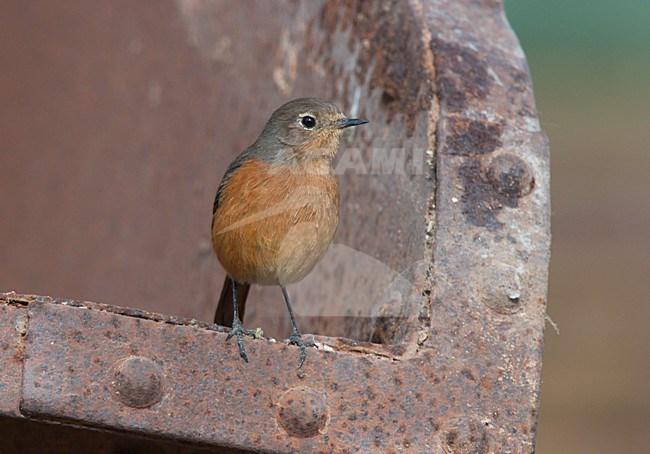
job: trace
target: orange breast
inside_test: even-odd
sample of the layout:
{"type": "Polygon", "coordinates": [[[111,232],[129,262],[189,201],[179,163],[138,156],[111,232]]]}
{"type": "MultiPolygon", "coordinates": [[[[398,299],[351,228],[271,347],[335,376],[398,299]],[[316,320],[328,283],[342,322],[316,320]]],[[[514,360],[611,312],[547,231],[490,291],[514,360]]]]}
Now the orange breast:
{"type": "Polygon", "coordinates": [[[219,261],[236,281],[266,285],[284,285],[300,281],[309,273],[325,253],[334,235],[338,223],[339,197],[338,183],[334,175],[309,175],[293,173],[283,166],[273,166],[257,161],[248,161],[235,170],[221,194],[219,206],[215,212],[212,230],[213,245],[219,261]]]}

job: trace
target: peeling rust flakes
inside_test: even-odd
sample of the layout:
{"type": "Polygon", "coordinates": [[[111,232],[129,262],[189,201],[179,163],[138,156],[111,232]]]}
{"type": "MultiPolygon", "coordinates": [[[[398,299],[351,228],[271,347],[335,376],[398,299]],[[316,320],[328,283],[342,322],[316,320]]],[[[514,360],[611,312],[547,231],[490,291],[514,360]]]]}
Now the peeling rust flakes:
{"type": "Polygon", "coordinates": [[[530,193],[535,183],[531,170],[519,157],[507,155],[500,155],[493,159],[492,164],[486,169],[482,159],[475,157],[467,157],[458,169],[458,176],[462,184],[463,192],[462,198],[463,206],[462,212],[470,224],[494,230],[502,229],[504,224],[498,220],[497,216],[503,207],[514,208],[519,207],[519,199],[530,193]]]}
{"type": "Polygon", "coordinates": [[[459,111],[464,109],[470,99],[485,99],[488,94],[493,83],[492,79],[488,74],[486,62],[480,58],[477,52],[467,47],[462,47],[453,43],[447,42],[438,38],[433,38],[430,44],[434,57],[435,66],[438,72],[437,80],[438,90],[442,104],[450,111],[459,111]]]}
{"type": "Polygon", "coordinates": [[[436,84],[441,103],[448,112],[459,112],[465,110],[471,101],[480,101],[496,94],[496,85],[505,90],[498,95],[504,105],[521,107],[515,112],[518,116],[536,117],[535,108],[532,101],[529,72],[524,62],[524,70],[514,65],[508,56],[500,56],[493,52],[475,50],[483,47],[478,42],[472,42],[468,45],[460,45],[435,37],[430,43],[437,72],[436,84]]]}
{"type": "Polygon", "coordinates": [[[458,168],[458,177],[462,183],[463,191],[462,201],[463,205],[462,212],[470,224],[496,230],[502,228],[503,224],[495,217],[503,205],[516,206],[516,200],[513,202],[495,192],[492,185],[488,180],[487,173],[483,167],[480,159],[482,155],[494,152],[496,148],[502,145],[501,136],[503,129],[503,125],[499,123],[486,121],[479,121],[466,118],[451,118],[447,120],[444,133],[446,137],[443,152],[450,155],[466,156],[467,160],[458,168]]]}
{"type": "Polygon", "coordinates": [[[501,136],[503,129],[503,125],[499,123],[487,121],[478,121],[465,118],[456,119],[450,118],[447,122],[448,135],[444,152],[453,155],[462,155],[466,156],[478,154],[484,154],[492,152],[502,145],[501,136]]]}
{"type": "MultiPolygon", "coordinates": [[[[490,184],[487,180],[484,169],[482,167],[480,162],[472,159],[461,165],[459,169],[458,174],[463,186],[463,194],[462,198],[463,206],[462,212],[469,223],[476,226],[485,227],[491,230],[497,230],[503,228],[503,223],[498,220],[496,216],[504,204],[498,199],[502,198],[495,194],[490,184]]],[[[515,207],[517,202],[514,198],[515,207]]]]}
{"type": "Polygon", "coordinates": [[[535,183],[530,168],[519,157],[508,155],[499,155],[492,160],[492,164],[486,169],[484,164],[485,156],[492,154],[502,146],[503,123],[485,120],[476,120],[463,117],[449,117],[443,127],[444,144],[442,148],[442,153],[453,156],[461,156],[465,158],[458,170],[458,176],[462,184],[463,192],[462,198],[463,206],[462,212],[470,224],[494,230],[501,229],[504,225],[497,219],[497,215],[504,206],[514,208],[518,206],[518,199],[529,193],[535,183]]]}

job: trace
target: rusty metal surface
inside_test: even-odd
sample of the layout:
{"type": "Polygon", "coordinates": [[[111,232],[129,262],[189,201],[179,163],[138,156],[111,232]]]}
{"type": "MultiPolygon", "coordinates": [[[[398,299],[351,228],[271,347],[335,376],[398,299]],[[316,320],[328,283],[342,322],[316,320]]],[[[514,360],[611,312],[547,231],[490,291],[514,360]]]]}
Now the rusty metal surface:
{"type": "MultiPolygon", "coordinates": [[[[297,55],[297,75],[293,88],[305,93],[315,86],[323,86],[323,96],[341,103],[351,115],[365,115],[373,119],[367,131],[356,131],[353,139],[347,140],[336,167],[341,186],[341,207],[339,229],[326,257],[305,280],[293,288],[300,323],[306,331],[367,341],[373,339],[375,319],[380,313],[405,322],[406,327],[411,319],[391,306],[394,287],[398,286],[402,300],[419,299],[430,254],[426,244],[426,216],[432,194],[432,167],[426,150],[433,150],[433,129],[437,112],[431,108],[433,100],[433,68],[426,58],[428,50],[422,39],[420,19],[409,2],[362,2],[329,1],[301,3],[294,20],[306,25],[291,31],[291,42],[297,55]],[[379,166],[383,157],[389,161],[387,168],[379,166]],[[391,152],[400,158],[391,162],[391,152]]],[[[406,335],[405,330],[395,329],[381,338],[384,343],[400,342],[406,335]]],[[[273,290],[256,290],[270,301],[273,290]]]]}
{"type": "Polygon", "coordinates": [[[4,3],[0,17],[0,40],[6,44],[0,67],[0,134],[4,141],[0,157],[0,205],[5,215],[0,225],[0,286],[4,291],[13,290],[111,302],[209,321],[213,313],[223,276],[212,253],[209,236],[211,206],[217,184],[232,157],[251,142],[276,100],[258,99],[250,92],[250,78],[236,82],[241,73],[226,64],[203,56],[195,50],[181,11],[182,3],[171,0],[148,2],[63,0],[55,3],[41,0],[4,3]]]}
{"type": "Polygon", "coordinates": [[[25,308],[17,305],[4,305],[0,299],[0,415],[12,416],[19,415],[19,404],[21,396],[21,385],[24,354],[24,336],[27,331],[27,314],[25,308]]]}
{"type": "Polygon", "coordinates": [[[512,401],[507,388],[507,369],[488,375],[471,364],[458,371],[449,367],[450,358],[427,348],[410,358],[405,356],[391,358],[350,348],[346,352],[335,339],[318,338],[320,350],[311,350],[303,371],[295,372],[291,358],[296,349],[267,338],[249,342],[250,365],[239,360],[236,345],[225,343],[225,333],[200,327],[188,320],[164,321],[164,317],[150,317],[143,313],[136,317],[114,313],[109,306],[46,298],[13,295],[2,302],[27,305],[29,313],[21,409],[25,416],[151,436],[245,450],[328,452],[394,450],[474,452],[515,452],[522,447],[519,438],[531,436],[516,422],[531,415],[512,401]],[[119,385],[116,371],[132,380],[130,386],[119,385]],[[499,406],[487,415],[479,411],[486,402],[499,406]]]}
{"type": "MultiPolygon", "coordinates": [[[[82,3],[64,2],[55,13],[65,18],[74,9],[73,29],[90,36],[87,48],[55,30],[43,30],[60,38],[45,59],[51,63],[80,52],[86,59],[71,76],[62,67],[57,74],[72,88],[72,96],[53,99],[45,87],[35,91],[63,112],[58,128],[81,121],[78,109],[107,105],[88,121],[89,129],[59,148],[76,150],[66,165],[46,176],[48,200],[40,198],[38,187],[18,185],[16,172],[2,178],[38,201],[38,215],[24,215],[17,198],[10,207],[23,221],[12,236],[0,236],[3,251],[34,238],[52,254],[42,263],[29,255],[0,262],[8,282],[31,282],[15,277],[28,265],[36,267],[30,274],[72,289],[99,298],[136,309],[38,297],[3,297],[17,309],[30,312],[20,411],[29,417],[242,450],[346,452],[350,451],[533,452],[540,385],[550,226],[548,147],[538,123],[525,59],[497,0],[381,2],[236,2],[160,2],[157,10],[116,3],[97,14],[82,3]],[[330,253],[310,277],[293,290],[304,332],[351,338],[317,337],[321,349],[310,349],[304,372],[295,372],[296,349],[269,338],[247,341],[251,364],[243,363],[221,328],[176,316],[183,315],[209,320],[222,279],[208,245],[208,212],[221,169],[253,139],[268,112],[287,98],[310,94],[333,99],[352,114],[370,117],[373,124],[346,142],[370,168],[375,152],[402,149],[405,172],[342,172],[341,225],[330,253]],[[117,190],[107,198],[91,191],[87,203],[79,205],[75,195],[87,180],[117,190]],[[104,123],[112,124],[109,141],[96,138],[104,123]],[[60,229],[81,222],[86,235],[60,229]],[[89,171],[99,163],[109,171],[98,176],[89,171]],[[164,316],[143,311],[156,308],[176,315],[164,316]],[[93,159],[78,160],[85,146],[93,159]],[[107,121],[116,112],[125,114],[119,122],[107,121]],[[73,217],[57,219],[60,209],[73,217]],[[94,268],[85,266],[89,250],[94,268]],[[45,227],[37,221],[55,219],[45,227]]],[[[253,289],[245,323],[276,336],[285,335],[282,302],[274,290],[253,289]]],[[[17,112],[7,137],[30,130],[18,120],[31,117],[28,109],[17,112]]],[[[35,156],[16,154],[14,160],[31,162],[35,156]]]]}
{"type": "MultiPolygon", "coordinates": [[[[214,312],[224,274],[213,255],[209,236],[210,208],[218,182],[230,161],[255,139],[271,111],[290,98],[307,95],[324,97],[341,104],[348,113],[372,117],[372,128],[358,133],[344,145],[357,150],[367,170],[350,168],[341,175],[341,222],[330,255],[292,295],[305,331],[369,340],[373,329],[358,322],[375,314],[386,282],[405,274],[408,280],[421,283],[421,273],[411,271],[429,259],[422,227],[430,199],[431,170],[426,161],[433,133],[431,68],[419,62],[426,48],[420,37],[419,19],[407,2],[249,2],[162,0],[153,8],[145,3],[111,2],[96,5],[76,0],[53,2],[8,2],[0,19],[0,38],[8,44],[0,70],[0,131],[5,145],[0,156],[0,206],[20,222],[0,222],[0,274],[2,289],[111,302],[208,321],[214,312]],[[387,173],[373,164],[373,151],[404,150],[404,167],[387,173]]],[[[279,290],[253,288],[247,322],[277,336],[288,334],[288,322],[279,290]]],[[[342,169],[354,155],[344,155],[342,169]]]]}
{"type": "Polygon", "coordinates": [[[445,2],[444,7],[437,7],[436,2],[424,3],[423,14],[431,32],[431,47],[436,68],[440,118],[437,131],[436,188],[436,229],[433,243],[434,258],[430,276],[432,298],[429,314],[431,322],[425,346],[445,354],[444,367],[454,370],[467,382],[465,391],[474,393],[461,417],[478,425],[487,433],[486,450],[500,452],[533,451],[540,388],[550,240],[549,158],[547,141],[536,118],[533,95],[525,59],[505,19],[500,2],[463,2],[445,2]]]}

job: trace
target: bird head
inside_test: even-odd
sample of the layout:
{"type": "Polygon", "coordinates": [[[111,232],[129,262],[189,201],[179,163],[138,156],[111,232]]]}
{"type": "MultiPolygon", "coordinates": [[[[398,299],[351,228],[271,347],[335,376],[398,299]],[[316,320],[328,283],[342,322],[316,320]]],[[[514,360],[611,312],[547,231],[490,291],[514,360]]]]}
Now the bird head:
{"type": "Polygon", "coordinates": [[[288,102],[279,108],[272,114],[263,131],[258,141],[260,147],[275,149],[277,154],[276,159],[284,161],[303,161],[327,159],[330,161],[337,154],[341,133],[347,128],[368,123],[368,120],[361,118],[349,118],[345,116],[340,108],[336,105],[318,98],[300,98],[288,102]]]}

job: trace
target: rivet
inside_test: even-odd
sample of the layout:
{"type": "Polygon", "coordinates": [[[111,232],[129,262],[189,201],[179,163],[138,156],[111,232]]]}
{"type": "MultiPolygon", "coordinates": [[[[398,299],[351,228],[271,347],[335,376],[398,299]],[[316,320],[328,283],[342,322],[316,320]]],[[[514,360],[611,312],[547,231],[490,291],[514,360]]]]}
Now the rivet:
{"type": "Polygon", "coordinates": [[[446,453],[463,454],[480,454],[488,452],[488,439],[487,432],[484,425],[479,421],[471,417],[469,418],[454,418],[446,422],[439,434],[439,440],[442,446],[441,451],[446,453]]]}
{"type": "Polygon", "coordinates": [[[528,164],[518,157],[508,153],[497,155],[489,164],[488,173],[488,178],[494,190],[510,198],[520,198],[530,193],[534,185],[534,178],[531,170],[528,164]]]}
{"type": "Polygon", "coordinates": [[[115,367],[112,381],[113,395],[120,402],[128,406],[136,408],[147,408],[157,403],[162,399],[163,393],[163,376],[159,366],[150,359],[138,356],[134,356],[124,360],[115,367]]]}
{"type": "Polygon", "coordinates": [[[304,438],[313,437],[322,431],[328,422],[328,407],[323,395],[311,389],[304,387],[297,387],[286,391],[280,398],[278,402],[278,420],[281,426],[290,434],[296,437],[304,438]]]}
{"type": "Polygon", "coordinates": [[[513,267],[503,264],[495,264],[492,268],[485,271],[481,279],[480,297],[483,302],[494,311],[501,314],[510,315],[517,313],[523,309],[522,285],[520,275],[513,267]]]}

